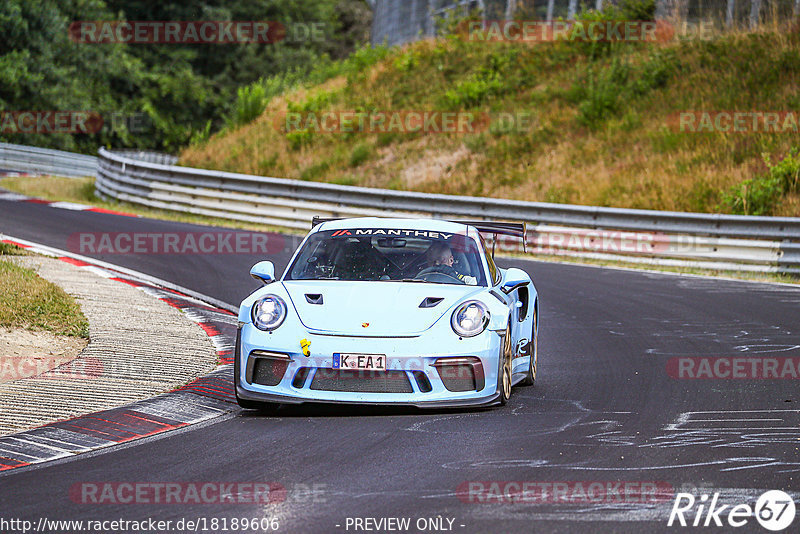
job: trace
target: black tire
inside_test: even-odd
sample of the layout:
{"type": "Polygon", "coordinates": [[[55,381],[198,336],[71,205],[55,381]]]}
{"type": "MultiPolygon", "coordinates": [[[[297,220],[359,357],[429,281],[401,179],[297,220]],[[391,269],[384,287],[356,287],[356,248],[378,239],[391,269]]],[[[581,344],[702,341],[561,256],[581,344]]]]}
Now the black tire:
{"type": "Polygon", "coordinates": [[[534,311],[531,344],[531,351],[529,367],[525,377],[521,383],[524,386],[532,386],[535,384],[537,368],[538,344],[538,314],[536,310],[534,311]]]}
{"type": "Polygon", "coordinates": [[[498,381],[499,401],[501,406],[506,405],[511,395],[512,375],[512,365],[513,351],[511,345],[511,328],[509,323],[506,330],[500,351],[500,362],[498,370],[498,381]]]}

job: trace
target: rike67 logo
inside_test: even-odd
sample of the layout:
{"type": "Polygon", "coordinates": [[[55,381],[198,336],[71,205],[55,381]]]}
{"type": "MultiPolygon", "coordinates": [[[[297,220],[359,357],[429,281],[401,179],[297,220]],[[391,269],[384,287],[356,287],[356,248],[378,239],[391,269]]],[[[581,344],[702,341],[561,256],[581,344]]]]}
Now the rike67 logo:
{"type": "Polygon", "coordinates": [[[667,525],[672,526],[701,526],[705,527],[712,526],[722,527],[726,522],[729,527],[737,528],[747,525],[754,517],[763,528],[772,531],[781,531],[789,527],[795,518],[796,512],[795,504],[791,496],[781,490],[770,490],[760,496],[752,508],[749,504],[719,505],[719,493],[714,493],[709,501],[709,495],[704,494],[697,498],[689,493],[677,493],[667,525]]]}

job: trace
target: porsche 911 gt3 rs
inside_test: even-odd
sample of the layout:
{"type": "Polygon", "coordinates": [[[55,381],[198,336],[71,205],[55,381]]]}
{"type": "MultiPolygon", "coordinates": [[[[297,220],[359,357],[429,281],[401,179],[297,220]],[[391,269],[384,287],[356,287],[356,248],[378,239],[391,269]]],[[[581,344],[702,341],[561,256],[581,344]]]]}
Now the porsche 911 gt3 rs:
{"type": "Polygon", "coordinates": [[[312,229],[295,253],[279,281],[272,262],[260,262],[252,268],[251,275],[265,284],[241,303],[235,354],[235,392],[242,408],[255,409],[282,403],[324,402],[442,407],[505,404],[515,384],[532,385],[536,379],[539,296],[529,275],[520,269],[498,269],[481,233],[525,236],[523,223],[459,222],[419,219],[357,218],[315,221],[312,229]]]}

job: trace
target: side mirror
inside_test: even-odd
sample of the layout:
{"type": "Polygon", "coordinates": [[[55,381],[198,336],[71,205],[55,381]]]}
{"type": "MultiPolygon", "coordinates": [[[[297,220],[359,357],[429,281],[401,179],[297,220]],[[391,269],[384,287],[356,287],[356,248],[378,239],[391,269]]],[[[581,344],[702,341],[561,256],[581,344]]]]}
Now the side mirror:
{"type": "Polygon", "coordinates": [[[274,264],[270,261],[261,261],[253,266],[250,271],[250,275],[255,279],[267,285],[275,281],[275,271],[274,264]]]}
{"type": "Polygon", "coordinates": [[[502,293],[508,294],[531,283],[527,273],[517,268],[509,268],[506,273],[505,280],[502,284],[501,289],[502,293]]]}

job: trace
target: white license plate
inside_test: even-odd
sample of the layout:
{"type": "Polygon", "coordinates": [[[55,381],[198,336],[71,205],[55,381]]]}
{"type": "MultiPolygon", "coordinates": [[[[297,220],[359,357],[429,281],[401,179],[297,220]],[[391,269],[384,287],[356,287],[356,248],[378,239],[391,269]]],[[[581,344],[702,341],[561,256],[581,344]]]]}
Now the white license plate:
{"type": "Polygon", "coordinates": [[[378,354],[359,354],[337,353],[333,355],[333,368],[338,369],[363,370],[386,371],[386,356],[378,354]]]}

